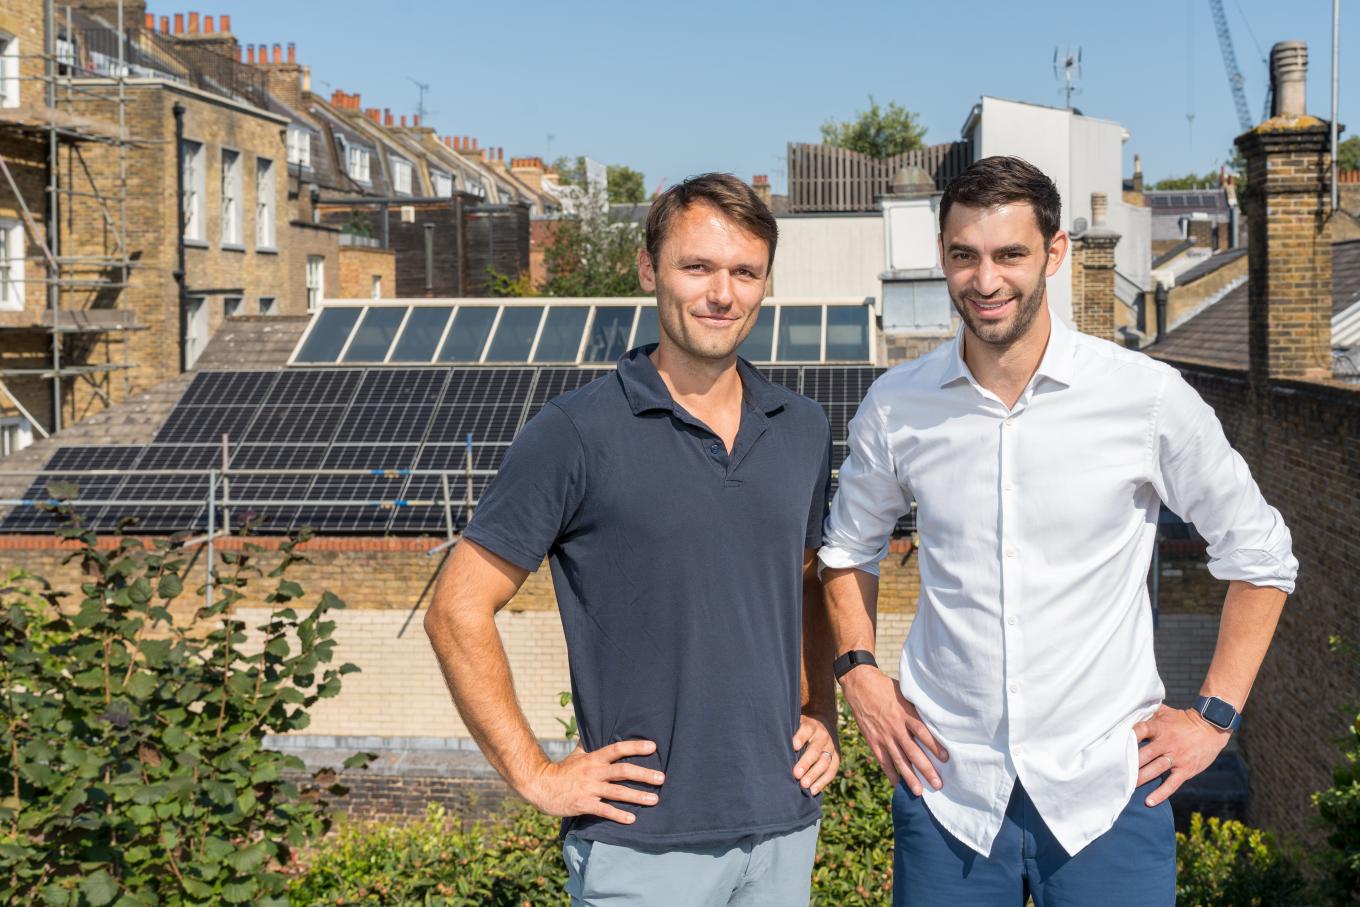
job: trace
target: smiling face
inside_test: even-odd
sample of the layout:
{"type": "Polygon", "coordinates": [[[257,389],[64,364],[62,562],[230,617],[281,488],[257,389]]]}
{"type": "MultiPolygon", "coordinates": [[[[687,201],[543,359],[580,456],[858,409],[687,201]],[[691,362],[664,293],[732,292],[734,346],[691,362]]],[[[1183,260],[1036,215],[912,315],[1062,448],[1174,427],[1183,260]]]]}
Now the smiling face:
{"type": "Polygon", "coordinates": [[[996,348],[1007,349],[1026,335],[1046,301],[1046,279],[1057,272],[1067,251],[1068,236],[1060,230],[1046,243],[1031,205],[1024,202],[1012,202],[984,208],[955,204],[949,210],[940,235],[941,257],[951,298],[968,331],[979,340],[996,348]]]}
{"type": "Polygon", "coordinates": [[[671,225],[654,261],[645,249],[639,253],[638,268],[643,289],[656,294],[662,344],[695,359],[713,361],[731,360],[756,321],[767,283],[769,250],[764,240],[740,226],[711,204],[696,201],[679,213],[671,225]]]}

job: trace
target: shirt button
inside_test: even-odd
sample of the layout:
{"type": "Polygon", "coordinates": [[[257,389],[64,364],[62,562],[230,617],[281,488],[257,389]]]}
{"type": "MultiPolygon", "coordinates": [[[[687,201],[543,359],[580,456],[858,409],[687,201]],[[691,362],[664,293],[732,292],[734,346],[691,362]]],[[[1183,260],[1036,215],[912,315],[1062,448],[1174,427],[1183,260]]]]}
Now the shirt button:
{"type": "Polygon", "coordinates": [[[1007,624],[1013,626],[1018,622],[1015,616],[1009,616],[1007,619],[1007,624]]]}
{"type": "Polygon", "coordinates": [[[1011,426],[1013,423],[1013,417],[1007,417],[1003,423],[1007,426],[1011,426]]]}
{"type": "Polygon", "coordinates": [[[1007,548],[1004,555],[1008,558],[1012,558],[1016,557],[1016,551],[1012,548],[1007,548]]]}
{"type": "Polygon", "coordinates": [[[1009,686],[1009,691],[1012,693],[1018,693],[1018,683],[1011,683],[1009,686]]]}
{"type": "Polygon", "coordinates": [[[710,452],[715,455],[720,454],[720,448],[718,444],[714,444],[710,446],[710,452]]]}

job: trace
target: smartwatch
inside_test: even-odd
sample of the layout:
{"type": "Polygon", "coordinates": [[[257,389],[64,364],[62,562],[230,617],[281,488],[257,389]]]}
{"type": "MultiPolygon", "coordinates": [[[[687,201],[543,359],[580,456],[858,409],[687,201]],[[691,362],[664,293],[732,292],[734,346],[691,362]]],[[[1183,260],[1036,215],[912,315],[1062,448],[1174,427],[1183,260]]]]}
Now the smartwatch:
{"type": "Polygon", "coordinates": [[[838,681],[842,676],[853,668],[860,665],[869,665],[877,667],[877,663],[873,653],[866,650],[852,650],[841,655],[833,662],[833,672],[838,681]]]}
{"type": "Polygon", "coordinates": [[[1194,709],[1207,721],[1213,726],[1230,733],[1236,730],[1240,724],[1242,716],[1236,708],[1222,699],[1215,696],[1200,696],[1195,703],[1194,709]]]}

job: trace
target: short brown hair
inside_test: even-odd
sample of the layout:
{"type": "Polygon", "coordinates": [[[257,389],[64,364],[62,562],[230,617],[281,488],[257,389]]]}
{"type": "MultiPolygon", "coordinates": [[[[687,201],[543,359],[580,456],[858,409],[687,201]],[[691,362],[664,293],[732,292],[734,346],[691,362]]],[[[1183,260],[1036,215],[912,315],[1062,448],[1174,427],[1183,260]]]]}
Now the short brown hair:
{"type": "Polygon", "coordinates": [[[711,205],[737,224],[766,243],[768,251],[767,267],[772,267],[778,235],[777,222],[768,207],[749,185],[730,173],[711,172],[690,177],[661,193],[651,204],[645,230],[646,249],[654,265],[674,219],[693,204],[700,202],[711,205]]]}
{"type": "Polygon", "coordinates": [[[1050,242],[1060,229],[1061,215],[1061,198],[1056,186],[1050,178],[1029,162],[1015,156],[992,156],[978,160],[948,184],[941,199],[939,211],[941,233],[951,206],[956,203],[971,207],[990,208],[1007,203],[1024,202],[1031,206],[1045,243],[1050,242]]]}

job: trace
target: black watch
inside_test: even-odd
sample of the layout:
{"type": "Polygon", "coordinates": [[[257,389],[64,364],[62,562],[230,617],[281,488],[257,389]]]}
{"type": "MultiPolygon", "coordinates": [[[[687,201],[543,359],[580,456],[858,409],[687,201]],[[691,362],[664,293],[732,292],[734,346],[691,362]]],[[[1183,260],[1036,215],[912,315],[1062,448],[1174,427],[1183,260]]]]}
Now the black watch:
{"type": "Polygon", "coordinates": [[[852,650],[841,655],[833,662],[833,672],[838,681],[842,676],[853,668],[860,665],[869,665],[877,667],[877,663],[873,653],[866,650],[852,650]]]}
{"type": "Polygon", "coordinates": [[[1233,705],[1215,696],[1199,696],[1193,708],[1208,722],[1219,729],[1230,733],[1236,730],[1241,722],[1241,714],[1233,705]]]}

